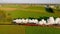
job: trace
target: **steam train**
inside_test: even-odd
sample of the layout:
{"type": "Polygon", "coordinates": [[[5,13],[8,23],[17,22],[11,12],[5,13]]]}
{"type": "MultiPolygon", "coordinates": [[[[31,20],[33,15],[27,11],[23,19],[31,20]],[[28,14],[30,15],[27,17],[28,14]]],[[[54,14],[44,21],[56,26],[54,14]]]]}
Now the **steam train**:
{"type": "Polygon", "coordinates": [[[50,18],[46,20],[42,19],[40,21],[37,19],[17,19],[13,20],[14,25],[15,24],[22,25],[33,25],[31,26],[35,25],[37,26],[40,25],[48,25],[59,24],[60,26],[60,18],[53,19],[55,18],[52,17],[48,17],[50,18]]]}

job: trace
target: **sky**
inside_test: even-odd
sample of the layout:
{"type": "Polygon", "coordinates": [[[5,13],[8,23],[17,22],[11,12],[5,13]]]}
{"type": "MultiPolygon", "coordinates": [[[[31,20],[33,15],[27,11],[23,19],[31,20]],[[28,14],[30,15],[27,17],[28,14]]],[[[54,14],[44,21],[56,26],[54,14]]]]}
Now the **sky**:
{"type": "Polygon", "coordinates": [[[0,3],[35,3],[36,4],[45,3],[49,4],[48,3],[56,4],[60,4],[60,0],[0,0],[0,3]]]}

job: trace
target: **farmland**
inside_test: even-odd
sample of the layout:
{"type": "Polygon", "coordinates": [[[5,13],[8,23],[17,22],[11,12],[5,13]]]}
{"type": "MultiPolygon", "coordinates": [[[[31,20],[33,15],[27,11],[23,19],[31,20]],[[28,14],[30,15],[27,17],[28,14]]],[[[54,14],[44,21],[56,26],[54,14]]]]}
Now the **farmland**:
{"type": "Polygon", "coordinates": [[[50,27],[46,27],[34,26],[27,26],[26,29],[26,34],[58,34],[56,33],[60,34],[60,28],[56,28],[50,27]]]}
{"type": "Polygon", "coordinates": [[[0,25],[0,34],[25,34],[25,27],[24,26],[22,27],[23,26],[13,25],[0,25]]]}
{"type": "MultiPolygon", "coordinates": [[[[60,15],[60,11],[58,11],[54,9],[53,8],[54,12],[55,13],[50,13],[46,11],[44,5],[10,5],[6,4],[8,5],[0,5],[0,10],[4,11],[6,15],[6,18],[9,20],[10,19],[13,18],[11,19],[18,18],[27,18],[31,17],[36,18],[47,16],[47,17],[52,16],[56,17],[60,17],[59,13],[60,15]],[[10,18],[10,17],[11,17],[12,18],[10,18]],[[8,19],[8,18],[9,18],[9,19],[8,19]]],[[[5,24],[11,24],[11,22],[7,21],[9,22],[5,22],[6,20],[3,22],[2,23],[0,19],[0,24],[3,24],[1,25],[0,26],[0,34],[60,34],[60,28],[51,27],[47,27],[33,26],[29,26],[15,25],[2,25],[5,24]]],[[[3,20],[4,20],[4,19],[3,18],[3,20]]]]}
{"type": "Polygon", "coordinates": [[[5,11],[5,12],[10,14],[12,18],[26,18],[31,17],[38,18],[43,16],[47,16],[50,17],[48,16],[60,17],[59,13],[60,13],[59,11],[54,10],[55,13],[48,13],[45,9],[44,5],[39,6],[41,5],[2,5],[0,8],[0,9],[5,11]]]}
{"type": "Polygon", "coordinates": [[[60,28],[50,27],[46,27],[34,26],[28,26],[16,25],[0,25],[0,34],[60,34],[60,28]]]}

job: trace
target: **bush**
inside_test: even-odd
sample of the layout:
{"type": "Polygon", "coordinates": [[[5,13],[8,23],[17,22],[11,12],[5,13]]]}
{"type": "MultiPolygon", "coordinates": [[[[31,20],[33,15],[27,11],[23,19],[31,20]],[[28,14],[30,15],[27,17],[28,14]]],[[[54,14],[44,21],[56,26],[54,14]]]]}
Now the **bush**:
{"type": "Polygon", "coordinates": [[[38,20],[40,21],[42,19],[46,20],[50,17],[42,16],[44,17],[39,17],[38,20]]]}
{"type": "Polygon", "coordinates": [[[47,12],[52,13],[54,13],[53,9],[49,7],[48,9],[47,7],[45,8],[47,12]]]}

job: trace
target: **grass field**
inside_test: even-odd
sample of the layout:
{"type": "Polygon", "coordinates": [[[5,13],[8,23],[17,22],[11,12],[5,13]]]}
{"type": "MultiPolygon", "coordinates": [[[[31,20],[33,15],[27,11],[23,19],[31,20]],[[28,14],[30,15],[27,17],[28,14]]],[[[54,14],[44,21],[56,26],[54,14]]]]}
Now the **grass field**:
{"type": "Polygon", "coordinates": [[[60,28],[56,28],[50,27],[46,27],[34,26],[27,26],[26,29],[26,34],[60,34],[60,28]]]}
{"type": "Polygon", "coordinates": [[[0,25],[0,34],[25,34],[25,27],[24,26],[12,25],[0,25]]]}
{"type": "MultiPolygon", "coordinates": [[[[50,17],[48,16],[60,17],[59,13],[60,15],[60,11],[58,11],[54,9],[53,8],[54,12],[55,13],[50,13],[46,11],[44,5],[40,6],[41,5],[2,5],[1,7],[0,5],[0,9],[4,11],[5,11],[6,14],[8,14],[13,18],[26,18],[30,17],[37,18],[45,16],[50,17]]],[[[47,27],[34,26],[27,26],[15,25],[0,25],[0,34],[60,34],[60,28],[47,27]]],[[[0,24],[11,24],[11,21],[10,23],[8,22],[4,23],[6,22],[1,23],[0,21],[0,24]]]]}
{"type": "Polygon", "coordinates": [[[59,13],[60,15],[60,12],[53,9],[54,11],[54,13],[48,13],[45,9],[44,5],[2,5],[0,8],[2,10],[6,11],[6,13],[9,13],[12,17],[13,18],[22,18],[35,17],[36,18],[44,16],[49,16],[60,17],[59,13]]]}
{"type": "Polygon", "coordinates": [[[27,26],[15,25],[0,25],[0,34],[60,34],[60,28],[49,27],[45,27],[35,26],[27,26]]]}

